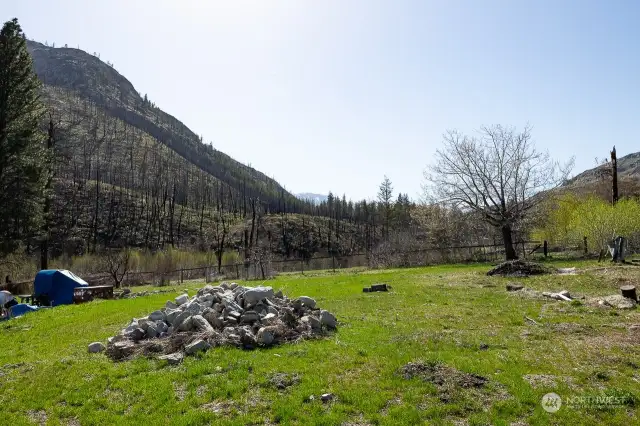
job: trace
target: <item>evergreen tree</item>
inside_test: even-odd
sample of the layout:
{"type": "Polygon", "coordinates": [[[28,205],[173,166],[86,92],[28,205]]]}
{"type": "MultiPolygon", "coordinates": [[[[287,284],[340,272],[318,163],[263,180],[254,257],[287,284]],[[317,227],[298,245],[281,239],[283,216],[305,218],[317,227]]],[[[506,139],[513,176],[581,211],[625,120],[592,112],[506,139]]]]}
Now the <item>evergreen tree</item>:
{"type": "Polygon", "coordinates": [[[391,224],[392,216],[392,207],[393,189],[392,184],[389,178],[385,174],[383,182],[380,185],[378,195],[378,200],[380,204],[383,222],[383,233],[384,237],[388,239],[389,233],[389,229],[391,224]]]}
{"type": "Polygon", "coordinates": [[[42,218],[43,196],[46,179],[46,152],[44,146],[45,135],[40,128],[45,110],[39,99],[40,83],[33,69],[32,59],[27,49],[26,40],[17,18],[5,23],[0,32],[0,205],[2,209],[0,216],[0,251],[4,253],[15,250],[19,242],[33,236],[37,231],[42,218]]]}

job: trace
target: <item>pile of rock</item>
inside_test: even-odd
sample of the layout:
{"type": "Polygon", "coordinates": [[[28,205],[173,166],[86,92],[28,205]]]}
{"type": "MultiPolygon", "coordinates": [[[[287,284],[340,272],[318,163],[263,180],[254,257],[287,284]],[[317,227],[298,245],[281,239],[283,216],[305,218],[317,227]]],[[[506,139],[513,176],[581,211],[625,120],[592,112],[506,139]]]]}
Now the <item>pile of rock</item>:
{"type": "Polygon", "coordinates": [[[488,277],[496,275],[517,277],[535,275],[556,273],[555,269],[538,263],[519,260],[514,260],[501,263],[487,272],[488,277]]]}
{"type": "Polygon", "coordinates": [[[109,356],[114,359],[125,359],[137,354],[165,353],[170,355],[161,358],[178,363],[182,358],[182,351],[188,355],[208,349],[213,346],[230,345],[250,349],[260,346],[266,347],[283,342],[323,335],[326,331],[335,329],[337,325],[336,317],[328,311],[317,308],[315,299],[304,296],[290,300],[279,291],[275,293],[271,287],[245,287],[225,282],[217,286],[207,285],[190,298],[187,293],[176,297],[174,302],[168,301],[164,308],[153,312],[146,318],[132,320],[130,324],[117,335],[109,339],[106,349],[109,356]]]}

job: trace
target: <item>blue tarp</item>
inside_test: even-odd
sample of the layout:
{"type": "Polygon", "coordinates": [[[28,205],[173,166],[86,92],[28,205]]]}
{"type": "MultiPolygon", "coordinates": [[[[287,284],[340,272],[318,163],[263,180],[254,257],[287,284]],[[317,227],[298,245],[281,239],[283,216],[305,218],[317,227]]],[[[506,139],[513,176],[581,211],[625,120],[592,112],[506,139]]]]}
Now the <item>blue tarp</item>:
{"type": "Polygon", "coordinates": [[[13,306],[9,309],[10,313],[10,317],[15,317],[23,315],[26,313],[35,311],[39,309],[39,307],[21,303],[13,306]]]}
{"type": "Polygon", "coordinates": [[[51,303],[51,307],[64,304],[72,304],[74,289],[81,286],[87,286],[89,284],[68,270],[42,270],[35,276],[34,289],[35,298],[45,294],[51,303]]]}

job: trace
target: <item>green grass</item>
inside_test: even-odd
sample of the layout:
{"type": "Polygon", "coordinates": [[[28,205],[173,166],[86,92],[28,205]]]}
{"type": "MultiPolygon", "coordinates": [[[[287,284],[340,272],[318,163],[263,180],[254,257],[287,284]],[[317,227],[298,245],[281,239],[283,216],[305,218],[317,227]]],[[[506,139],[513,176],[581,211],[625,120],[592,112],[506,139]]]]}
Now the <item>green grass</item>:
{"type": "MultiPolygon", "coordinates": [[[[640,322],[637,310],[613,312],[578,304],[524,298],[505,292],[504,284],[515,279],[485,277],[486,264],[359,272],[323,273],[312,276],[288,275],[267,282],[290,296],[307,295],[316,298],[319,306],[335,313],[341,323],[338,332],[327,338],[252,351],[218,347],[197,358],[191,357],[175,368],[150,358],[114,363],[103,354],[87,354],[87,344],[113,335],[130,321],[160,307],[172,294],[91,303],[45,310],[0,324],[0,424],[20,425],[39,420],[48,424],[117,425],[175,424],[180,425],[223,424],[352,424],[499,424],[639,424],[638,406],[640,371],[640,330],[629,331],[627,325],[640,322]],[[405,379],[397,372],[403,365],[419,360],[440,363],[463,372],[477,374],[490,379],[484,388],[444,388],[419,378],[405,379]],[[625,403],[619,407],[563,407],[555,414],[546,413],[539,404],[543,395],[553,391],[563,398],[617,396],[625,403]],[[274,373],[297,374],[300,381],[281,391],[269,382],[274,373]],[[394,287],[390,293],[362,293],[362,286],[384,281],[394,287]],[[535,387],[522,376],[534,374],[556,376],[556,385],[543,381],[535,387]],[[329,404],[320,403],[319,394],[333,392],[337,398],[329,404]],[[528,324],[523,316],[533,318],[539,325],[528,324]]],[[[542,276],[519,280],[530,288],[554,291],[566,289],[575,294],[604,295],[616,293],[621,274],[632,280],[640,277],[631,267],[609,275],[599,270],[574,276],[542,276]]],[[[204,283],[187,283],[176,287],[176,294],[186,288],[194,289],[204,283]]]]}

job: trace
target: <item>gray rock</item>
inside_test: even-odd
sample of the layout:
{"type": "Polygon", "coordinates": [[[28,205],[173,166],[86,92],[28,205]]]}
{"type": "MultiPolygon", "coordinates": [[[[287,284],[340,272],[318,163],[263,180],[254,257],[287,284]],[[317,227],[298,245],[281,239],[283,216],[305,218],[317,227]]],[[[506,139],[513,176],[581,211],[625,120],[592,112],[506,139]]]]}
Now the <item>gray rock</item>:
{"type": "Polygon", "coordinates": [[[229,288],[233,290],[237,288],[238,286],[238,284],[234,282],[233,282],[229,284],[229,288]]]}
{"type": "Polygon", "coordinates": [[[224,299],[223,298],[222,303],[227,310],[230,311],[235,311],[239,312],[243,311],[243,308],[233,301],[231,301],[224,299]]]}
{"type": "Polygon", "coordinates": [[[127,340],[127,338],[125,335],[121,334],[118,334],[116,335],[107,339],[108,344],[112,344],[118,342],[127,340]]]}
{"type": "Polygon", "coordinates": [[[327,403],[333,400],[334,399],[334,395],[331,393],[326,393],[321,395],[321,400],[323,403],[327,403]]]}
{"type": "Polygon", "coordinates": [[[214,291],[214,287],[210,285],[206,285],[206,286],[198,290],[197,295],[200,296],[212,293],[214,291]]]}
{"type": "Polygon", "coordinates": [[[509,291],[518,291],[523,289],[525,287],[522,285],[513,283],[509,283],[507,284],[506,285],[506,290],[509,291]]]}
{"type": "Polygon", "coordinates": [[[215,297],[212,293],[208,293],[204,295],[204,300],[206,301],[213,302],[215,298],[215,297]]]}
{"type": "Polygon", "coordinates": [[[91,353],[98,353],[104,351],[106,348],[104,344],[100,342],[94,342],[88,345],[88,352],[91,353]]]}
{"type": "Polygon", "coordinates": [[[189,312],[193,315],[201,315],[206,307],[195,301],[188,304],[185,310],[189,312]]]}
{"type": "Polygon", "coordinates": [[[257,321],[260,320],[259,314],[254,311],[245,311],[240,318],[240,322],[245,323],[249,323],[249,324],[257,321]]]}
{"type": "Polygon", "coordinates": [[[273,333],[269,330],[263,327],[258,330],[256,337],[256,339],[257,343],[264,346],[268,346],[272,345],[275,339],[275,337],[273,333]]]}
{"type": "Polygon", "coordinates": [[[157,310],[153,312],[147,317],[152,321],[165,320],[165,313],[159,310],[157,310]]]}
{"type": "Polygon", "coordinates": [[[184,355],[180,352],[176,352],[171,354],[159,356],[158,359],[161,360],[165,360],[171,365],[175,365],[181,363],[184,357],[184,355]]]}
{"type": "Polygon", "coordinates": [[[129,339],[134,341],[138,341],[144,338],[145,334],[145,330],[141,328],[135,328],[134,330],[129,333],[125,334],[129,339]]]}
{"type": "Polygon", "coordinates": [[[335,316],[329,312],[325,310],[321,310],[320,315],[320,321],[322,325],[328,327],[326,328],[335,329],[337,325],[337,320],[335,316]]]}
{"type": "Polygon", "coordinates": [[[240,342],[245,349],[254,349],[257,343],[256,338],[251,332],[244,331],[242,335],[240,337],[240,342]]]}
{"type": "Polygon", "coordinates": [[[164,321],[160,320],[158,321],[156,321],[155,326],[156,324],[156,328],[160,334],[165,333],[168,331],[168,327],[166,323],[164,321]]]}
{"type": "Polygon", "coordinates": [[[269,313],[263,317],[261,321],[264,324],[268,325],[272,324],[277,321],[277,315],[272,313],[269,313]]]}
{"type": "Polygon", "coordinates": [[[316,303],[315,299],[312,298],[307,296],[300,296],[298,299],[303,305],[311,309],[314,309],[316,305],[316,303]]]}
{"type": "Polygon", "coordinates": [[[194,315],[191,319],[193,323],[193,327],[199,332],[212,333],[214,332],[214,330],[210,323],[202,316],[200,315],[194,315]]]}
{"type": "Polygon", "coordinates": [[[175,298],[175,301],[178,306],[182,305],[188,302],[189,299],[188,294],[185,293],[175,298]]]}
{"type": "Polygon", "coordinates": [[[175,303],[171,301],[167,301],[165,305],[166,308],[169,309],[176,309],[178,305],[175,303]]]}
{"type": "Polygon", "coordinates": [[[217,312],[222,312],[225,307],[223,304],[219,303],[216,303],[212,305],[212,309],[216,311],[217,312]]]}
{"type": "Polygon", "coordinates": [[[238,320],[240,319],[242,315],[240,312],[236,311],[229,311],[227,314],[227,316],[235,319],[238,320]]]}
{"type": "Polygon", "coordinates": [[[558,293],[558,294],[568,298],[571,298],[571,296],[569,292],[570,291],[564,290],[563,290],[558,293]]]}
{"type": "Polygon", "coordinates": [[[175,327],[179,327],[180,324],[185,320],[193,315],[193,314],[187,311],[183,311],[185,312],[180,312],[174,319],[174,321],[170,324],[175,327]]]}
{"type": "Polygon", "coordinates": [[[269,306],[267,309],[267,312],[273,314],[277,316],[279,315],[279,311],[274,307],[273,306],[269,306]]]}
{"type": "Polygon", "coordinates": [[[193,318],[194,317],[190,316],[185,319],[177,326],[177,330],[180,331],[191,331],[193,328],[194,323],[193,322],[193,318]]]}
{"type": "Polygon", "coordinates": [[[269,287],[254,287],[246,290],[243,295],[245,305],[250,306],[256,305],[260,301],[264,299],[272,299],[274,296],[273,288],[269,287]]]}
{"type": "Polygon", "coordinates": [[[277,290],[279,291],[274,294],[275,298],[282,299],[283,297],[283,295],[282,290],[277,290]]]}
{"type": "Polygon", "coordinates": [[[238,320],[236,318],[232,317],[229,317],[224,320],[224,325],[227,326],[235,326],[238,324],[238,320]]]}
{"type": "Polygon", "coordinates": [[[301,318],[301,322],[309,324],[313,330],[320,330],[322,327],[320,320],[313,316],[309,315],[306,315],[301,318]]]}
{"type": "Polygon", "coordinates": [[[185,353],[189,355],[191,355],[201,351],[205,351],[210,348],[210,344],[202,339],[199,339],[185,346],[185,353]]]}
{"type": "Polygon", "coordinates": [[[154,338],[158,336],[159,332],[156,327],[155,323],[149,322],[148,324],[147,322],[146,335],[149,338],[154,338]]]}
{"type": "Polygon", "coordinates": [[[181,311],[177,309],[167,309],[165,313],[166,319],[166,321],[170,324],[174,324],[175,318],[183,311],[181,311]]]}

